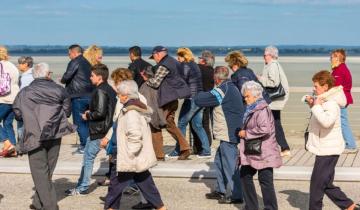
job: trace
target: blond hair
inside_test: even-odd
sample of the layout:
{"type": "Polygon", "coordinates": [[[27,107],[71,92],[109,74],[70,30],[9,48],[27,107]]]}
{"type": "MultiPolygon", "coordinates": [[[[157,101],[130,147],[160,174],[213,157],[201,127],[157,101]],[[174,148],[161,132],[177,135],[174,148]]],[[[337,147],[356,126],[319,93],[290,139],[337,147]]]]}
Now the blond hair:
{"type": "Polygon", "coordinates": [[[99,47],[95,45],[91,45],[85,50],[83,55],[89,62],[92,66],[96,65],[101,63],[97,60],[98,57],[103,55],[103,50],[99,47]]]}
{"type": "Polygon", "coordinates": [[[0,61],[3,60],[8,60],[8,52],[7,48],[3,47],[5,46],[0,46],[0,61]]]}
{"type": "Polygon", "coordinates": [[[189,48],[185,48],[185,47],[183,48],[179,48],[177,51],[177,56],[184,58],[185,62],[195,61],[194,60],[194,56],[192,52],[189,48]]]}
{"type": "Polygon", "coordinates": [[[244,54],[240,51],[233,51],[229,53],[228,53],[226,57],[225,58],[225,62],[227,62],[230,67],[236,65],[241,68],[242,67],[247,67],[248,63],[248,61],[244,54]]]}

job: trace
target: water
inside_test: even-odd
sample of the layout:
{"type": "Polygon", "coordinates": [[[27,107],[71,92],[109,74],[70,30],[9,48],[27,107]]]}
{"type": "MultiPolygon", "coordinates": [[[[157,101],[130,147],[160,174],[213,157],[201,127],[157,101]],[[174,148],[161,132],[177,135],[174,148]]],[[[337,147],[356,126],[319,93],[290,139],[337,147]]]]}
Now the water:
{"type": "MultiPolygon", "coordinates": [[[[285,71],[289,81],[290,86],[295,87],[310,87],[312,84],[311,79],[313,74],[320,70],[324,70],[325,69],[330,70],[330,64],[329,57],[312,57],[299,56],[295,57],[281,57],[279,60],[285,71]]],[[[61,77],[65,71],[70,58],[66,56],[34,56],[35,62],[45,62],[49,64],[51,69],[54,73],[54,78],[61,77]]],[[[107,65],[111,71],[119,67],[127,67],[130,61],[128,56],[104,56],[103,63],[107,65]]],[[[360,87],[360,80],[355,78],[360,78],[360,57],[347,57],[347,64],[352,73],[353,79],[353,87],[360,87]]],[[[261,74],[264,65],[262,57],[248,57],[249,61],[249,67],[253,69],[257,74],[261,74]]],[[[216,57],[216,65],[226,65],[223,55],[216,57]]],[[[17,57],[12,57],[10,59],[13,63],[17,63],[17,57]]],[[[155,64],[154,61],[145,58],[149,63],[155,64]]]]}

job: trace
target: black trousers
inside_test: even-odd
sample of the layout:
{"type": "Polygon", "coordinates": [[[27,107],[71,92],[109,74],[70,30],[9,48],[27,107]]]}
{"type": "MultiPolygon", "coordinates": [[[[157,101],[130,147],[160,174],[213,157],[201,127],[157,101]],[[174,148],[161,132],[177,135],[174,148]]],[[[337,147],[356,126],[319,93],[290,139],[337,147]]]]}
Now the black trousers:
{"type": "Polygon", "coordinates": [[[106,209],[110,208],[115,209],[120,209],[120,202],[123,190],[134,180],[136,184],[139,188],[145,199],[150,203],[158,209],[164,205],[161,199],[160,194],[153,180],[151,173],[147,170],[143,172],[139,173],[131,172],[117,172],[116,167],[112,167],[110,182],[104,208],[106,209]]]}
{"type": "Polygon", "coordinates": [[[339,155],[333,155],[329,156],[316,156],[314,167],[312,173],[310,187],[310,193],[309,210],[321,210],[323,206],[323,198],[325,193],[340,209],[346,209],[354,203],[351,199],[350,199],[342,192],[340,188],[333,185],[334,178],[335,172],[335,167],[338,161],[339,155]]]}
{"type": "Polygon", "coordinates": [[[258,210],[259,208],[256,191],[253,180],[253,176],[258,172],[258,179],[260,184],[263,200],[265,210],[278,210],[276,195],[273,182],[273,168],[268,168],[257,170],[248,165],[244,166],[241,166],[240,175],[243,188],[244,199],[246,204],[245,207],[246,210],[258,210]]]}
{"type": "MultiPolygon", "coordinates": [[[[212,108],[210,107],[205,107],[203,111],[203,115],[202,124],[205,131],[207,135],[209,142],[210,147],[212,143],[212,133],[210,128],[211,124],[210,125],[212,117],[211,116],[212,112],[212,108]]],[[[196,133],[193,129],[190,123],[190,128],[191,134],[193,137],[193,152],[196,154],[200,153],[202,149],[202,145],[200,140],[196,133]]]]}
{"type": "Polygon", "coordinates": [[[285,137],[284,131],[281,122],[281,111],[279,110],[272,110],[273,115],[275,124],[275,133],[277,142],[280,146],[281,147],[281,151],[288,150],[290,150],[290,148],[285,137]]]}
{"type": "Polygon", "coordinates": [[[35,193],[33,196],[33,204],[37,209],[48,210],[58,210],[56,191],[52,181],[52,176],[58,159],[61,141],[61,138],[51,140],[43,141],[40,147],[28,153],[29,164],[32,177],[35,187],[35,193]]]}

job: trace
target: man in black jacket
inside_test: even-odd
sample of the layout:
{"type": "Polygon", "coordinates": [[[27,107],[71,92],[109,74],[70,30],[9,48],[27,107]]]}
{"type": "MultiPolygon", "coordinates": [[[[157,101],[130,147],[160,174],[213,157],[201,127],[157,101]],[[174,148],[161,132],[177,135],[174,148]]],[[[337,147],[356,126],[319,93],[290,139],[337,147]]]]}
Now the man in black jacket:
{"type": "Polygon", "coordinates": [[[91,69],[91,80],[92,84],[96,86],[96,88],[92,95],[89,110],[86,110],[82,115],[82,119],[89,122],[89,128],[90,136],[87,140],[85,148],[84,153],[83,163],[80,176],[76,188],[66,190],[66,195],[70,196],[83,194],[87,194],[90,183],[90,179],[92,172],[94,161],[97,155],[100,150],[100,145],[101,139],[105,136],[112,125],[113,117],[114,112],[116,103],[116,93],[113,89],[107,82],[109,71],[106,65],[102,64],[95,64],[91,69]]]}
{"type": "Polygon", "coordinates": [[[144,71],[148,66],[152,67],[152,65],[141,58],[141,48],[137,46],[134,46],[129,48],[129,57],[131,61],[131,62],[129,65],[128,69],[132,71],[134,80],[137,84],[139,89],[144,82],[144,81],[141,75],[140,76],[140,72],[144,71]]]}
{"type": "Polygon", "coordinates": [[[80,141],[80,145],[77,151],[78,153],[83,154],[84,149],[86,142],[86,140],[89,136],[89,132],[88,123],[81,118],[81,113],[88,109],[91,94],[94,88],[90,80],[90,70],[91,66],[89,62],[83,57],[82,52],[82,48],[78,45],[74,44],[76,45],[72,45],[68,48],[70,61],[64,74],[61,79],[61,83],[65,84],[66,90],[70,97],[71,97],[73,121],[76,126],[77,124],[77,132],[79,136],[80,141]]]}
{"type": "Polygon", "coordinates": [[[64,88],[53,81],[50,77],[49,65],[45,63],[40,63],[34,66],[33,73],[34,81],[28,86],[22,89],[17,96],[13,105],[13,109],[17,120],[23,122],[24,128],[23,138],[19,138],[19,152],[24,153],[28,153],[29,164],[36,191],[33,197],[33,201],[29,208],[34,209],[54,210],[58,209],[56,192],[51,179],[58,159],[62,136],[75,132],[75,128],[69,123],[67,119],[71,114],[71,102],[64,88]]]}

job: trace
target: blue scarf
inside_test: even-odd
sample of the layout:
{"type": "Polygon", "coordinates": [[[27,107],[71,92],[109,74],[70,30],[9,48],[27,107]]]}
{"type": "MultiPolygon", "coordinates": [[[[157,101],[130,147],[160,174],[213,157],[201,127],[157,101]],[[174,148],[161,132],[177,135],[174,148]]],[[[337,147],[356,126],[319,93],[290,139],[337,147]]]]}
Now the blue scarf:
{"type": "Polygon", "coordinates": [[[243,117],[243,124],[245,127],[245,123],[248,117],[253,111],[259,103],[263,102],[265,100],[262,98],[257,99],[254,103],[253,103],[247,106],[243,117]]]}

